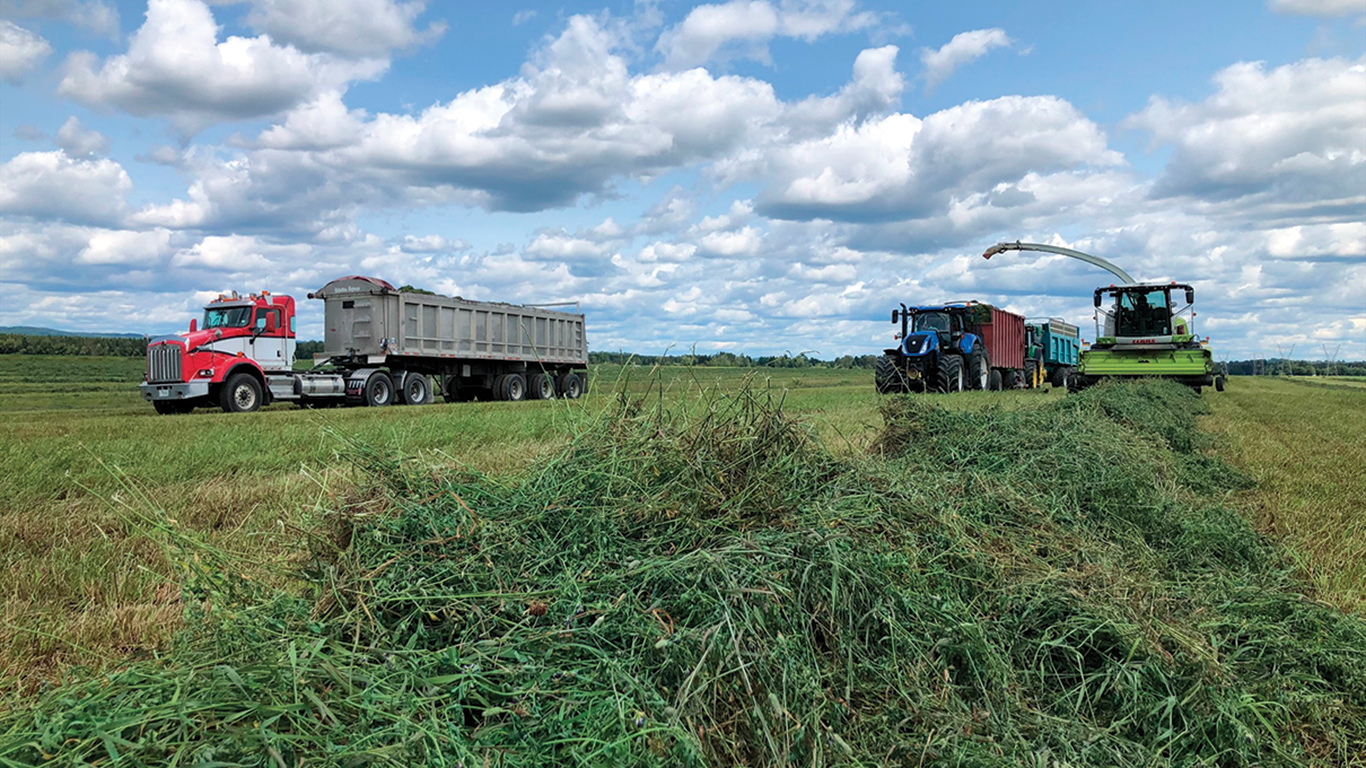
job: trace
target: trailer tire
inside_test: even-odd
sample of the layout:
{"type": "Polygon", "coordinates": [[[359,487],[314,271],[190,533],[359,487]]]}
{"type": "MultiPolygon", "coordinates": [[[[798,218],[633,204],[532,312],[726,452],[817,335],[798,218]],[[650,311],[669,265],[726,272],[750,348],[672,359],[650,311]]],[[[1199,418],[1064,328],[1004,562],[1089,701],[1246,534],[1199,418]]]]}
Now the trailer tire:
{"type": "Polygon", "coordinates": [[[981,344],[975,343],[968,359],[968,376],[969,384],[968,389],[985,391],[990,388],[990,367],[989,360],[981,344]]]}
{"type": "Polygon", "coordinates": [[[403,379],[401,395],[401,402],[411,405],[424,405],[432,401],[431,382],[424,373],[410,372],[403,379]]]}
{"type": "Polygon", "coordinates": [[[557,383],[557,387],[560,397],[567,399],[577,399],[582,395],[584,390],[582,380],[576,373],[568,372],[559,377],[557,383]]]}
{"type": "Polygon", "coordinates": [[[1021,384],[1021,379],[1020,372],[1015,369],[1008,369],[1004,372],[1003,379],[1003,388],[1010,390],[1020,388],[1021,384]]]}
{"type": "Polygon", "coordinates": [[[393,382],[389,375],[382,371],[376,371],[369,376],[363,390],[363,402],[366,407],[377,407],[391,405],[395,399],[393,382]]]}
{"type": "Polygon", "coordinates": [[[555,380],[551,374],[545,372],[541,372],[532,376],[529,382],[528,394],[531,399],[551,399],[555,398],[557,393],[555,380]]]}
{"type": "Polygon", "coordinates": [[[229,377],[220,392],[220,405],[223,411],[230,413],[253,412],[261,407],[263,397],[261,385],[254,376],[247,373],[235,373],[229,377]]]}
{"type": "Polygon", "coordinates": [[[1063,366],[1059,366],[1053,370],[1050,380],[1051,386],[1058,388],[1066,386],[1067,369],[1063,366]]]}
{"type": "Polygon", "coordinates": [[[991,369],[988,378],[988,389],[991,391],[999,391],[1003,389],[1002,372],[998,369],[991,369]]]}
{"type": "Polygon", "coordinates": [[[499,388],[499,399],[516,402],[525,399],[527,391],[525,378],[521,374],[515,373],[502,375],[501,385],[499,388]]]}

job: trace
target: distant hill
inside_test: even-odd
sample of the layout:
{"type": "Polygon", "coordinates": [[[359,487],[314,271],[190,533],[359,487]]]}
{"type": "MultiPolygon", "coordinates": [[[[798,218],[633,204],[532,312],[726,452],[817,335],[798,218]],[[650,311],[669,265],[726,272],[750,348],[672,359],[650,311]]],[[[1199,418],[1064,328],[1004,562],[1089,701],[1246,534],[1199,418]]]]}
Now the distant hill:
{"type": "Polygon", "coordinates": [[[58,330],[44,327],[20,326],[0,326],[0,334],[10,334],[32,336],[52,336],[98,338],[143,338],[145,334],[129,333],[94,333],[58,330]]]}

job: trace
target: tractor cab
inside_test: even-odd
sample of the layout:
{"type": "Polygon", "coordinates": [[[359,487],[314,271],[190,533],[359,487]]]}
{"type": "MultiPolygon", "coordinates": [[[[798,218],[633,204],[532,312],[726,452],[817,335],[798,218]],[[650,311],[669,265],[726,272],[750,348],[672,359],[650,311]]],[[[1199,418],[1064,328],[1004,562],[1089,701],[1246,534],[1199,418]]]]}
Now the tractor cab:
{"type": "Polygon", "coordinates": [[[930,307],[907,307],[903,304],[901,311],[893,311],[893,321],[901,320],[902,330],[899,336],[903,353],[911,356],[922,355],[937,349],[949,349],[955,347],[967,329],[968,321],[966,315],[970,308],[968,304],[950,304],[930,307]]]}
{"type": "Polygon", "coordinates": [[[1166,348],[1173,349],[1193,342],[1194,290],[1190,285],[1173,283],[1166,284],[1135,284],[1098,288],[1094,293],[1094,304],[1097,310],[1097,346],[1110,346],[1120,348],[1139,345],[1149,348],[1166,348]]]}

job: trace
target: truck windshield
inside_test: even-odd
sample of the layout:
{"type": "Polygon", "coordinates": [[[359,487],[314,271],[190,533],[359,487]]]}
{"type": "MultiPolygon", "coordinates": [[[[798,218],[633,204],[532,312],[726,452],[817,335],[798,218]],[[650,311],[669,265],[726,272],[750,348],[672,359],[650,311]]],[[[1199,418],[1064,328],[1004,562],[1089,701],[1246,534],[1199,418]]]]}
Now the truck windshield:
{"type": "Polygon", "coordinates": [[[947,314],[939,312],[917,313],[914,318],[914,331],[933,331],[947,334],[950,330],[950,319],[947,314]]]}
{"type": "Polygon", "coordinates": [[[202,327],[206,329],[213,328],[231,328],[244,327],[249,324],[252,313],[252,307],[247,306],[239,307],[213,308],[206,308],[202,327]]]}

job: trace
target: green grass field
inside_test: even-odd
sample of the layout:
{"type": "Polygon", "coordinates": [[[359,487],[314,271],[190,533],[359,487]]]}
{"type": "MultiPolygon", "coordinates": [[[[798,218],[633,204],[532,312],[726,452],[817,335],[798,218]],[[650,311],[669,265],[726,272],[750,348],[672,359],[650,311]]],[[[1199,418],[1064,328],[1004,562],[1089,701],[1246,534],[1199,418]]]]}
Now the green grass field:
{"type": "MultiPolygon", "coordinates": [[[[174,669],[186,647],[205,652],[196,639],[206,626],[221,640],[225,630],[204,614],[186,586],[215,570],[208,593],[245,590],[269,598],[281,627],[301,621],[326,635],[315,577],[300,578],[300,569],[317,567],[319,544],[332,541],[371,576],[394,568],[389,560],[479,527],[489,553],[500,546],[511,563],[536,552],[512,548],[512,540],[538,528],[522,518],[527,505],[571,506],[605,493],[603,505],[584,509],[634,509],[637,521],[658,518],[677,543],[692,538],[699,552],[712,552],[716,541],[704,534],[719,513],[723,528],[737,524],[762,538],[772,523],[730,517],[748,508],[776,504],[794,492],[798,510],[814,503],[815,519],[780,521],[770,534],[781,538],[819,524],[834,534],[850,525],[850,552],[819,548],[813,563],[832,557],[907,557],[907,572],[944,573],[923,590],[961,589],[977,580],[1003,591],[991,599],[942,596],[913,610],[927,626],[959,626],[954,632],[985,632],[990,619],[1024,611],[1010,633],[1043,631],[1049,655],[1080,643],[1089,648],[1098,634],[1117,633],[1127,639],[1112,648],[1048,657],[1047,666],[1078,664],[1077,679],[1066,684],[1076,699],[1070,718],[1101,722],[1103,709],[1138,707],[1158,668],[1173,676],[1161,685],[1196,685],[1141,705],[1166,708],[1167,718],[1208,694],[1196,691],[1223,678],[1225,689],[1241,693],[1208,705],[1239,722],[1229,733],[1196,732],[1190,724],[1168,726],[1168,748],[1106,746],[1105,756],[1057,764],[1162,764],[1176,754],[1223,755],[1211,761],[1181,764],[1256,765],[1256,755],[1296,755],[1317,765],[1362,764],[1346,760],[1358,738],[1366,738],[1359,702],[1322,710],[1306,688],[1306,698],[1286,699],[1259,689],[1227,688],[1251,642],[1220,634],[1233,631],[1230,617],[1255,609],[1250,602],[1257,591],[1309,590],[1319,600],[1347,611],[1366,612],[1366,516],[1358,481],[1366,432],[1366,393],[1350,382],[1234,378],[1225,393],[1206,392],[1202,400],[1212,409],[1199,421],[1213,438],[1189,441],[1184,395],[1155,405],[1121,398],[1095,401],[1104,417],[1082,416],[1061,392],[963,393],[908,401],[944,407],[929,411],[879,412],[888,399],[873,395],[869,371],[664,368],[596,368],[592,394],[580,402],[439,403],[421,408],[301,410],[277,405],[255,414],[225,414],[205,408],[186,416],[157,416],[136,392],[143,361],[135,359],[0,356],[0,476],[6,478],[0,507],[0,555],[5,559],[0,589],[0,676],[23,698],[77,668],[115,670],[130,663],[160,667],[164,653],[174,669]],[[1153,516],[1095,529],[1071,510],[1073,504],[1134,514],[1113,505],[1126,491],[1150,504],[1153,516]],[[1261,546],[1208,505],[1227,504],[1286,546],[1284,577],[1274,568],[1279,556],[1257,554],[1261,546]],[[374,561],[353,541],[352,531],[368,530],[379,541],[411,536],[428,526],[445,532],[374,550],[374,561]],[[882,497],[904,499],[913,533],[894,533],[904,523],[877,522],[882,497]],[[775,485],[735,456],[742,448],[764,454],[766,442],[787,451],[764,459],[763,470],[789,479],[775,485]],[[384,520],[403,520],[435,503],[455,523],[413,518],[414,529],[384,528],[384,520]],[[666,450],[697,456],[683,484],[652,480],[680,470],[666,450]],[[1183,658],[1209,671],[1181,680],[1164,659],[1183,658]],[[1085,655],[1152,659],[1124,672],[1085,655]],[[1213,457],[1222,456],[1256,482],[1255,488],[1222,473],[1213,457]],[[1256,745],[1268,734],[1299,728],[1292,741],[1275,748],[1256,745]],[[544,498],[518,496],[521,479],[529,488],[558,477],[544,498]],[[717,405],[719,393],[744,393],[749,410],[717,405]],[[1047,619],[1069,600],[1089,606],[1071,618],[1047,619]],[[796,445],[783,424],[812,437],[815,453],[796,445]],[[617,391],[633,404],[604,428],[603,413],[621,406],[617,391]],[[313,607],[297,615],[288,600],[307,598],[313,607]],[[1133,468],[1095,466],[1109,460],[1137,462],[1133,468]],[[1133,699],[1105,699],[1135,685],[1133,699]],[[905,435],[931,435],[923,446],[905,435]],[[935,555],[944,540],[962,541],[935,555]],[[490,520],[468,519],[475,507],[490,520]],[[677,526],[718,505],[680,530],[677,526]],[[911,549],[898,536],[921,542],[911,549]]],[[[1044,657],[1014,658],[1011,651],[965,636],[927,653],[918,674],[945,674],[943,688],[924,688],[925,701],[941,696],[948,709],[936,716],[959,735],[933,730],[917,757],[859,764],[941,764],[929,755],[989,766],[992,754],[1016,756],[999,764],[1019,764],[1020,746],[1044,722],[1056,722],[1059,732],[1098,745],[1120,733],[1147,745],[1152,739],[1111,723],[1108,736],[1056,719],[1067,698],[997,701],[1006,720],[987,723],[978,710],[990,703],[952,690],[977,684],[953,676],[970,673],[995,678],[1017,668],[1026,677],[1001,686],[1031,687],[1028,664],[1042,664],[1044,657]],[[996,740],[1024,740],[1012,747],[983,747],[978,761],[959,744],[976,728],[996,740]],[[932,660],[951,652],[965,654],[956,665],[932,660]],[[1040,708],[1053,711],[1039,723],[1022,727],[1040,708]]],[[[373,615],[367,600],[420,606],[432,623],[464,602],[435,603],[412,592],[416,570],[401,584],[373,584],[357,592],[372,597],[346,603],[347,616],[364,616],[373,644],[413,631],[409,615],[396,623],[373,615]]],[[[511,570],[487,561],[494,583],[484,588],[521,594],[557,606],[588,589],[588,575],[531,577],[525,565],[511,570]]],[[[696,742],[670,729],[644,741],[646,754],[692,754],[694,748],[712,761],[698,764],[777,764],[726,751],[705,735],[707,728],[740,739],[735,722],[711,722],[696,742]]],[[[873,599],[839,581],[871,574],[833,562],[827,597],[801,609],[820,616],[838,592],[850,601],[873,599]]],[[[838,741],[813,720],[797,729],[825,733],[820,759],[803,759],[803,765],[848,762],[841,755],[864,755],[864,745],[838,741]]],[[[637,554],[606,557],[599,567],[620,591],[637,554]]],[[[743,577],[758,580],[743,589],[798,591],[797,585],[780,586],[766,570],[743,577]]],[[[1243,632],[1291,631],[1288,609],[1243,632]]],[[[684,614],[679,605],[662,614],[645,603],[637,609],[667,628],[684,614]]],[[[888,726],[865,725],[869,743],[890,744],[888,726]]],[[[710,671],[719,680],[735,672],[711,669],[707,650],[686,663],[710,671]]],[[[483,708],[487,712],[521,708],[527,695],[483,708]]],[[[645,641],[631,630],[613,641],[628,646],[645,641]]],[[[807,632],[796,623],[764,643],[807,632]]],[[[851,713],[851,693],[830,698],[851,713]]],[[[876,663],[849,650],[848,665],[876,663]]],[[[608,526],[597,532],[603,547],[615,536],[608,526]]],[[[578,549],[578,533],[554,546],[578,549]]],[[[309,738],[301,735],[293,748],[307,755],[309,738]]],[[[614,546],[634,553],[631,535],[614,546]]],[[[1366,663],[1338,673],[1347,677],[1366,670],[1366,663]]],[[[890,668],[868,674],[907,675],[907,671],[890,668]]],[[[815,643],[855,643],[834,635],[815,643]]],[[[872,604],[866,610],[881,615],[892,608],[872,604]]],[[[909,690],[922,685],[909,679],[896,684],[909,690]]],[[[336,573],[346,572],[343,561],[329,561],[336,573]]],[[[744,538],[725,546],[753,547],[744,538]]],[[[755,613],[748,621],[778,621],[755,613]]],[[[6,752],[0,727],[0,765],[6,752]]]]}

